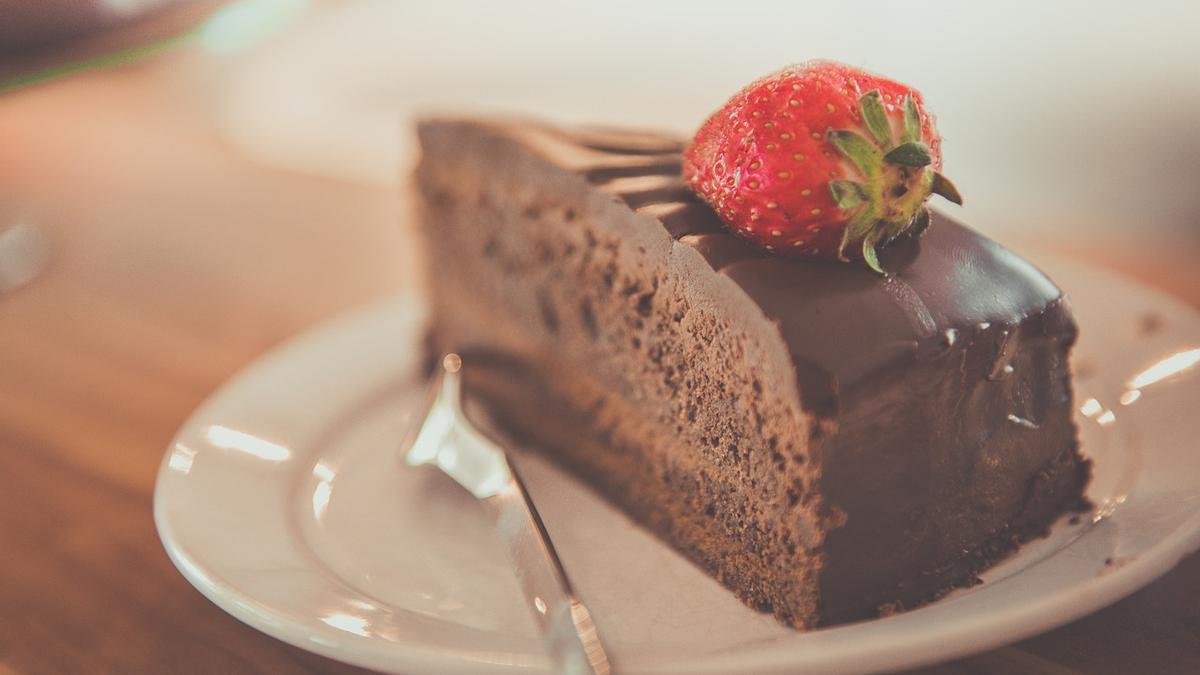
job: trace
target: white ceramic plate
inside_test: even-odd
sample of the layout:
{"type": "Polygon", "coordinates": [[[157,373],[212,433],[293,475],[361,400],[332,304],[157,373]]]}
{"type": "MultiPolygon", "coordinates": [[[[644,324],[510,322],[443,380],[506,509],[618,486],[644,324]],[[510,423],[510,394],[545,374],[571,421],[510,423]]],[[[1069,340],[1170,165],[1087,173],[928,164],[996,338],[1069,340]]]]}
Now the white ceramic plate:
{"type": "MultiPolygon", "coordinates": [[[[385,671],[413,673],[543,673],[547,665],[504,555],[470,496],[432,469],[404,467],[397,446],[423,388],[413,379],[421,304],[411,296],[378,303],[303,335],[241,373],[197,410],[176,437],[161,467],[155,497],[155,519],[166,549],[183,574],[212,601],[249,625],[292,644],[341,660],[385,671]]],[[[1097,466],[1090,497],[1099,505],[1095,519],[1058,523],[1052,534],[986,574],[985,583],[918,610],[885,619],[805,633],[792,632],[754,611],[577,483],[533,456],[520,454],[519,463],[570,574],[590,607],[620,673],[859,672],[915,666],[994,647],[1058,625],[1115,601],[1159,576],[1200,545],[1200,368],[1187,367],[1200,357],[1200,316],[1178,301],[1086,265],[1044,256],[1041,262],[1070,294],[1083,332],[1075,358],[1083,448],[1097,466]]]]}

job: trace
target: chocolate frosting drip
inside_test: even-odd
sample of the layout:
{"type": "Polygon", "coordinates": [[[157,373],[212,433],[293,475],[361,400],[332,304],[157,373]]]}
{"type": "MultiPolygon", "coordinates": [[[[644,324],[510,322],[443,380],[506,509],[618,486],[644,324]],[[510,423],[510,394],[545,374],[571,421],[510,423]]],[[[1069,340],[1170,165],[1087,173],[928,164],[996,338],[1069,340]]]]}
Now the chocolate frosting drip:
{"type": "Polygon", "coordinates": [[[936,212],[923,235],[893,243],[880,254],[886,280],[860,264],[798,260],[772,255],[728,232],[714,212],[687,189],[680,177],[679,158],[663,157],[667,142],[654,143],[642,134],[626,145],[616,133],[601,139],[578,139],[578,144],[607,153],[582,172],[592,183],[618,194],[633,209],[657,216],[674,239],[700,253],[716,271],[732,280],[776,323],[792,357],[804,405],[833,431],[813,439],[823,468],[822,488],[832,528],[823,547],[826,561],[820,582],[825,623],[861,619],[924,602],[967,580],[1063,510],[1079,506],[1090,468],[1077,456],[1066,355],[1076,331],[1060,291],[1038,270],[1000,245],[936,212]],[[620,179],[660,177],[653,189],[620,190],[620,179]],[[632,163],[629,157],[656,154],[655,159],[632,163]]]}

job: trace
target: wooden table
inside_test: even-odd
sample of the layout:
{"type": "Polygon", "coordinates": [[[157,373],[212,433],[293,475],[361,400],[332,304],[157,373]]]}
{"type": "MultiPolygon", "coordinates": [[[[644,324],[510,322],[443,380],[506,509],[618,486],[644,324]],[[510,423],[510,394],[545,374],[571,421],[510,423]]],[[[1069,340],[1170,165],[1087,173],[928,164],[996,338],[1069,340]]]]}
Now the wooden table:
{"type": "MultiPolygon", "coordinates": [[[[315,322],[410,283],[413,275],[397,225],[397,200],[392,193],[255,166],[221,143],[206,111],[205,87],[217,67],[198,55],[185,53],[114,71],[86,75],[0,97],[0,214],[23,210],[44,229],[53,248],[50,266],[33,284],[0,297],[0,673],[346,673],[359,671],[273,640],[219,611],[188,584],[169,562],[154,531],[150,506],[155,473],[170,438],[192,409],[232,374],[276,343],[315,322]]],[[[1020,644],[923,671],[940,675],[994,673],[1200,673],[1200,557],[1193,556],[1161,580],[1106,610],[1020,644]]],[[[1200,275],[1155,277],[1156,260],[1124,260],[1125,266],[1200,303],[1200,275]]]]}

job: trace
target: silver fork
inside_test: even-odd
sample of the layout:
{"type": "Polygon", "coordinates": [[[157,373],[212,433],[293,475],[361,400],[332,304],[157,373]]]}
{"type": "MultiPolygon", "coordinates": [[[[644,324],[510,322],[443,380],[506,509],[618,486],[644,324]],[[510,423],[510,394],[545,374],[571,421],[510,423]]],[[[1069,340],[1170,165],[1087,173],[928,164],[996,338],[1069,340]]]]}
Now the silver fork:
{"type": "Polygon", "coordinates": [[[590,614],[574,592],[537,511],[523,484],[503,449],[475,428],[463,412],[462,359],[452,352],[443,357],[440,370],[433,378],[427,412],[406,441],[408,465],[435,465],[475,496],[490,514],[547,648],[555,672],[567,675],[608,675],[612,670],[590,614]]]}

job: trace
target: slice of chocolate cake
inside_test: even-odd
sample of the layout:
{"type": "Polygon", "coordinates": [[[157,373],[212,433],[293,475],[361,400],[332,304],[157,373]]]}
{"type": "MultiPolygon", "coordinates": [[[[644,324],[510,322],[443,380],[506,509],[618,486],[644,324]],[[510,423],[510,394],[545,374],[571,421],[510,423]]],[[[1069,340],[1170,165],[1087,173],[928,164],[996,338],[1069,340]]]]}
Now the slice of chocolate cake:
{"type": "Polygon", "coordinates": [[[468,386],[511,431],[532,442],[754,606],[796,627],[851,621],[916,606],[975,580],[978,572],[1045,530],[1064,511],[1081,507],[1090,468],[1077,452],[1067,359],[1076,331],[1062,294],[1044,275],[1005,248],[936,213],[923,235],[897,241],[879,252],[886,278],[861,265],[776,257],[733,236],[680,179],[681,143],[655,135],[613,132],[570,134],[532,124],[434,120],[419,126],[423,157],[417,174],[432,296],[431,351],[461,351],[470,365],[468,386]]]}

